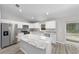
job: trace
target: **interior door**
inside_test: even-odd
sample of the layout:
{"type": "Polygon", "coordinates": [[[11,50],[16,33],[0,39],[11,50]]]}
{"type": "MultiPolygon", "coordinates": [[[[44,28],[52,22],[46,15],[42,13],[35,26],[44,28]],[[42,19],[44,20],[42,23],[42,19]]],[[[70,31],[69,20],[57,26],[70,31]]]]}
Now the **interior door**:
{"type": "Polygon", "coordinates": [[[10,37],[9,28],[9,24],[5,23],[2,23],[2,27],[1,25],[2,29],[2,40],[1,38],[2,42],[2,48],[3,48],[9,45],[10,43],[10,37]]]}

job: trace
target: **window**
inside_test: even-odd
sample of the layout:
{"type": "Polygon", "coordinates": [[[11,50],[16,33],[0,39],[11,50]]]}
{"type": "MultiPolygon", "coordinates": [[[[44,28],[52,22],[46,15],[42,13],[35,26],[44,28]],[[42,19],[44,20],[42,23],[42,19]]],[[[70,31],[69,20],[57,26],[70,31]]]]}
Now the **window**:
{"type": "Polygon", "coordinates": [[[68,25],[67,23],[66,29],[68,33],[79,33],[79,23],[69,23],[68,25]]]}

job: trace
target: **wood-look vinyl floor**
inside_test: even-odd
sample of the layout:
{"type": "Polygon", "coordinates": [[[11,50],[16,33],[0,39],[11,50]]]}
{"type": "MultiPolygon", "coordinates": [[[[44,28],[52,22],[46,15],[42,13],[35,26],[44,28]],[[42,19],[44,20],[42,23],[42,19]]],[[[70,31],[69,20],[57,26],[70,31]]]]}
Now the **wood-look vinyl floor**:
{"type": "MultiPolygon", "coordinates": [[[[79,49],[77,48],[73,45],[66,44],[56,43],[57,44],[52,44],[52,54],[78,54],[79,53],[79,49]]],[[[0,49],[0,54],[24,54],[20,49],[19,43],[14,45],[13,45],[3,49],[0,49]]]]}
{"type": "Polygon", "coordinates": [[[56,43],[53,48],[52,51],[54,50],[55,51],[51,53],[56,54],[78,54],[79,52],[79,48],[77,48],[77,47],[73,45],[67,44],[56,43]]]}
{"type": "Polygon", "coordinates": [[[14,45],[7,47],[3,49],[0,49],[0,54],[23,54],[23,53],[20,49],[20,48],[19,44],[14,44],[14,45]]]}

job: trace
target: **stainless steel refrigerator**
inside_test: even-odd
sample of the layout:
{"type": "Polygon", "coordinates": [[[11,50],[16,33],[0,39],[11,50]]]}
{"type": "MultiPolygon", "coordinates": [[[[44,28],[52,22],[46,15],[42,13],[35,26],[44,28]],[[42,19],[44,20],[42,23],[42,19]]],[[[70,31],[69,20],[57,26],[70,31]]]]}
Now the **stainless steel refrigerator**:
{"type": "Polygon", "coordinates": [[[15,31],[15,28],[13,27],[16,27],[11,24],[5,23],[1,23],[0,26],[0,47],[3,48],[4,48],[13,44],[16,43],[17,40],[14,38],[14,34],[15,35],[13,31],[15,31]]]}

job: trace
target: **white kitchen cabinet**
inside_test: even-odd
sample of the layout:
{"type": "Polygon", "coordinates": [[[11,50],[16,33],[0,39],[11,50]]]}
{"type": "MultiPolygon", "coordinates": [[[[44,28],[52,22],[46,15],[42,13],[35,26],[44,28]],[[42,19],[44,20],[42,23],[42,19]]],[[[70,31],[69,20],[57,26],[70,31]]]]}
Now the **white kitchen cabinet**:
{"type": "Polygon", "coordinates": [[[50,39],[52,43],[56,43],[56,34],[50,34],[50,39]]]}

